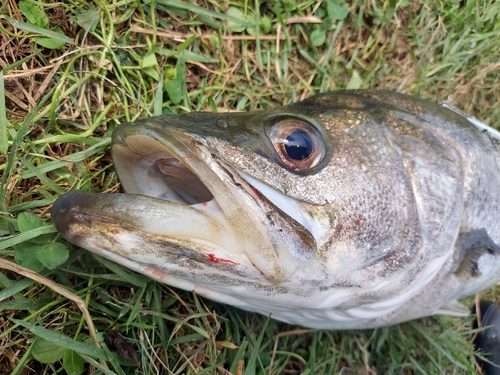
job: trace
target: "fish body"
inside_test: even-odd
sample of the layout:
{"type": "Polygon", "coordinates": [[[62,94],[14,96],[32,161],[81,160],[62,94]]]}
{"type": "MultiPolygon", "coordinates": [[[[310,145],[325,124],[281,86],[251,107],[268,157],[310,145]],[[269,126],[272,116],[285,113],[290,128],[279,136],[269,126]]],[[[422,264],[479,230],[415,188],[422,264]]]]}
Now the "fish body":
{"type": "Polygon", "coordinates": [[[112,155],[125,194],[92,194],[72,191],[57,200],[52,210],[53,222],[67,240],[167,284],[195,292],[203,296],[290,323],[314,328],[335,329],[374,328],[439,313],[463,315],[468,311],[455,300],[489,287],[500,281],[500,193],[500,155],[498,142],[455,112],[431,102],[387,91],[354,90],[325,93],[278,109],[243,113],[192,113],[154,117],[120,125],[113,134],[112,155]]]}

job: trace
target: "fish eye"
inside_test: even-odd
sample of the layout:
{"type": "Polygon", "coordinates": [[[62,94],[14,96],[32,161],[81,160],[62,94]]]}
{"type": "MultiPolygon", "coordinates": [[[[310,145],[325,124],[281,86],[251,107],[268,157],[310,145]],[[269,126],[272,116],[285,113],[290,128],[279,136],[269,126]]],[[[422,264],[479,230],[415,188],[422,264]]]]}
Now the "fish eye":
{"type": "Polygon", "coordinates": [[[311,125],[298,119],[286,119],[273,125],[268,134],[276,151],[285,165],[296,172],[304,172],[318,165],[323,159],[325,155],[325,146],[320,133],[311,125]]]}
{"type": "Polygon", "coordinates": [[[285,150],[289,157],[294,160],[303,160],[308,158],[311,154],[313,150],[313,142],[310,136],[305,132],[301,130],[298,130],[291,133],[287,138],[283,140],[285,150]]]}

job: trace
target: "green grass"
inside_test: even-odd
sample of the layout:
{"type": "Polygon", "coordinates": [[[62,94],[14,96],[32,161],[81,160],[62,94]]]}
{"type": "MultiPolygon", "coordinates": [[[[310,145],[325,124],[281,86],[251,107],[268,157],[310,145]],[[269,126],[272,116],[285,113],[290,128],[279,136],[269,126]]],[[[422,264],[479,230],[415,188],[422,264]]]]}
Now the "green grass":
{"type": "MultiPolygon", "coordinates": [[[[349,1],[344,8],[341,1],[231,1],[219,6],[217,1],[77,1],[4,1],[0,14],[0,257],[35,270],[36,274],[22,273],[15,267],[0,274],[0,373],[25,374],[81,373],[134,374],[470,374],[475,372],[469,319],[434,317],[370,331],[308,331],[203,299],[192,294],[167,287],[68,244],[56,234],[49,217],[50,206],[59,195],[72,189],[112,192],[120,190],[108,151],[111,131],[122,122],[167,112],[249,110],[279,106],[325,91],[346,88],[386,88],[437,101],[448,101],[494,127],[500,128],[500,70],[499,3],[493,0],[349,1]],[[97,336],[90,327],[77,302],[87,305],[97,336]]],[[[490,298],[497,298],[495,290],[488,292],[490,298]]]]}

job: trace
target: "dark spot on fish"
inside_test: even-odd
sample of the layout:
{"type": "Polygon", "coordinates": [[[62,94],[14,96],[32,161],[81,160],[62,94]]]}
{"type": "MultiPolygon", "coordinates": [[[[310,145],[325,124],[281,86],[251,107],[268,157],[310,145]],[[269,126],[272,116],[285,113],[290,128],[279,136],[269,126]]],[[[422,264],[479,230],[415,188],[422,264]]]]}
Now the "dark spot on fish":
{"type": "Polygon", "coordinates": [[[227,121],[223,119],[219,119],[218,121],[217,119],[217,125],[222,128],[227,128],[228,126],[228,125],[227,121]]]}
{"type": "Polygon", "coordinates": [[[477,262],[473,261],[471,261],[470,268],[470,273],[471,277],[476,277],[480,275],[480,274],[477,262]]]}
{"type": "Polygon", "coordinates": [[[267,218],[269,223],[272,225],[275,225],[275,223],[273,219],[273,214],[270,212],[269,211],[266,215],[267,218]]]}
{"type": "Polygon", "coordinates": [[[480,257],[486,253],[493,255],[497,255],[500,254],[500,248],[489,236],[486,230],[483,228],[464,231],[459,234],[456,244],[458,259],[455,274],[458,276],[467,276],[476,277],[481,275],[478,266],[478,261],[480,257]]]}

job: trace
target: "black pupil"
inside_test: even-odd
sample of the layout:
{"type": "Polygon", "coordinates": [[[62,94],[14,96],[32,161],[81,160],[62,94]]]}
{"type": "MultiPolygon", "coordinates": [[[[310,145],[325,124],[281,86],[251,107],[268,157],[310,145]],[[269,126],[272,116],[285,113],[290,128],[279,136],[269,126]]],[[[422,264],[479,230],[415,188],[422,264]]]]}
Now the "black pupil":
{"type": "Polygon", "coordinates": [[[286,139],[284,143],[285,149],[289,157],[294,160],[303,160],[309,157],[313,150],[313,143],[311,137],[306,132],[298,130],[291,133],[286,139]]]}

